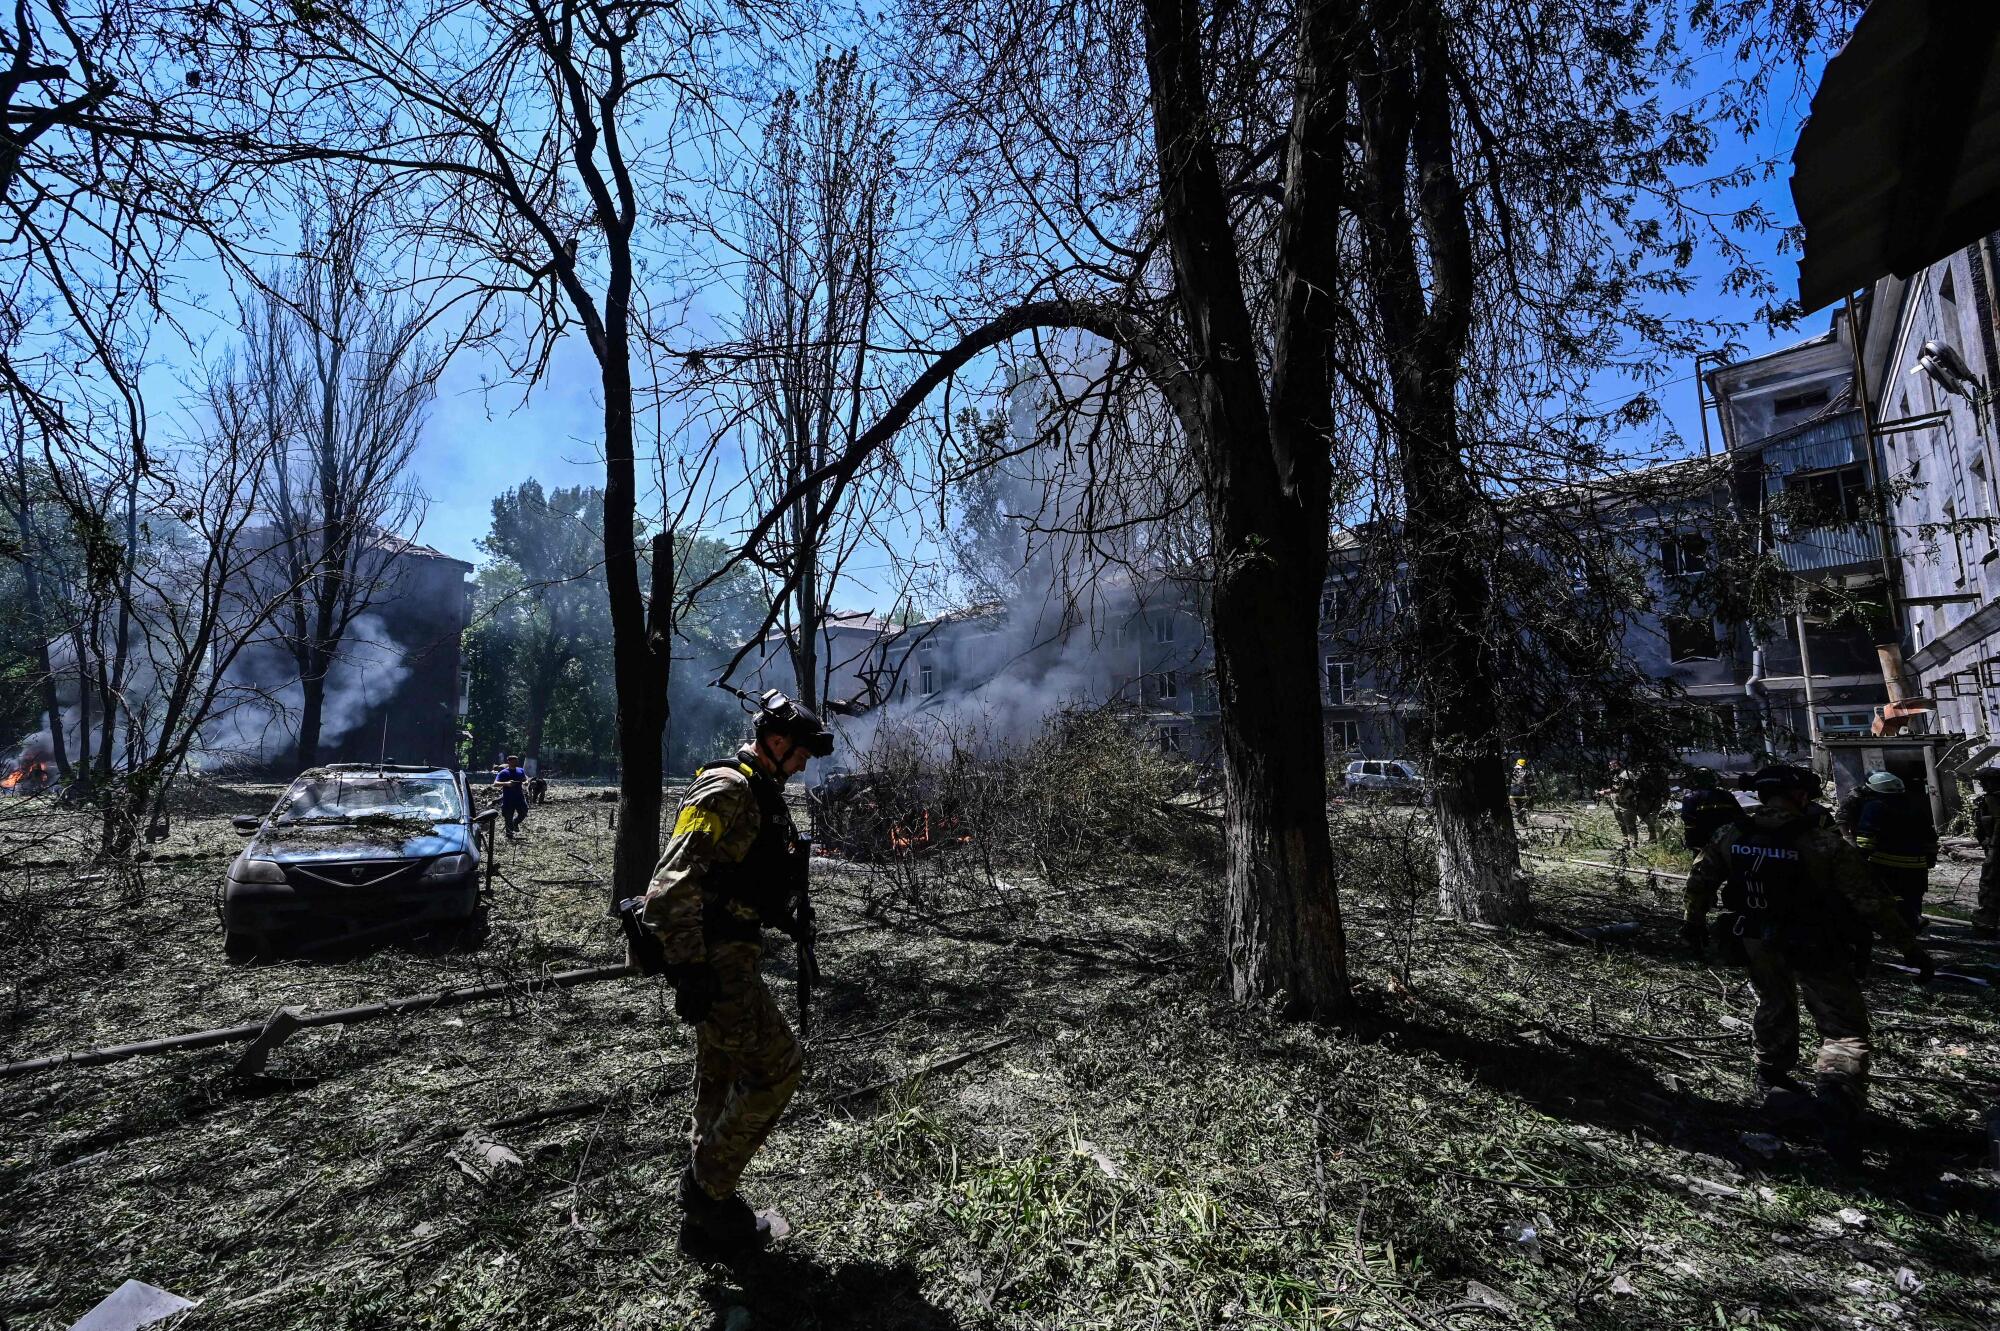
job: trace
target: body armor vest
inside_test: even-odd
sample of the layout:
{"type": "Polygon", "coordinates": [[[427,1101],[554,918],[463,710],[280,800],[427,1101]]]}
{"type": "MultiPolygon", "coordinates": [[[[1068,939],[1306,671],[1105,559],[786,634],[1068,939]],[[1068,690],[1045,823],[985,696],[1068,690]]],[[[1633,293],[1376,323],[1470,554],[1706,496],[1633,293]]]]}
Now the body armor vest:
{"type": "Polygon", "coordinates": [[[1809,919],[1814,908],[1810,880],[1799,846],[1811,826],[1800,818],[1777,828],[1764,828],[1752,823],[1744,825],[1728,846],[1727,879],[1721,894],[1725,909],[1743,914],[1756,925],[1782,924],[1809,919]]]}
{"type": "Polygon", "coordinates": [[[702,880],[708,895],[703,921],[712,936],[739,941],[756,941],[760,925],[776,927],[788,922],[789,899],[799,873],[800,846],[780,785],[744,762],[729,760],[703,765],[696,776],[716,768],[733,768],[746,776],[762,817],[758,835],[740,862],[718,860],[710,864],[702,880]],[[726,907],[731,901],[746,905],[756,911],[758,922],[752,923],[726,907]]]}

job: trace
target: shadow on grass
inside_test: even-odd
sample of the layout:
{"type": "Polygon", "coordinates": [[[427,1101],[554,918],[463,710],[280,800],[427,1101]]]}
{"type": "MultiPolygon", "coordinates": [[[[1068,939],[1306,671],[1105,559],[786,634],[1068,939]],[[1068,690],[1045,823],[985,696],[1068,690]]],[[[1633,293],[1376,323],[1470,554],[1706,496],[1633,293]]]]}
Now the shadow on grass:
{"type": "Polygon", "coordinates": [[[714,1310],[713,1331],[745,1325],[736,1308],[748,1312],[750,1328],[786,1328],[790,1331],[824,1328],[876,1331],[946,1331],[961,1325],[953,1314],[924,1297],[918,1273],[908,1264],[865,1261],[828,1265],[796,1251],[781,1248],[711,1263],[711,1275],[699,1292],[714,1310]]]}

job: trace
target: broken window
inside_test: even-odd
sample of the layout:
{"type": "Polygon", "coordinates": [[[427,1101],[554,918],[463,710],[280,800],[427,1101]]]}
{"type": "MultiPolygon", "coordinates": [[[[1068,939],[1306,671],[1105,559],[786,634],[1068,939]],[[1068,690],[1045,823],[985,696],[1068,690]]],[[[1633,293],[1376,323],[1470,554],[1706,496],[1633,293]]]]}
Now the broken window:
{"type": "Polygon", "coordinates": [[[936,668],[928,664],[920,667],[919,690],[920,694],[924,696],[930,696],[936,692],[936,668]]]}
{"type": "Polygon", "coordinates": [[[1669,536],[1661,543],[1661,565],[1667,576],[1689,576],[1704,573],[1708,568],[1708,542],[1704,536],[1682,533],[1669,536]]]}
{"type": "Polygon", "coordinates": [[[1667,615],[1665,619],[1670,659],[1674,663],[1715,659],[1717,655],[1717,638],[1712,620],[1706,617],[1675,615],[1667,615]]]}
{"type": "Polygon", "coordinates": [[[1773,404],[1774,413],[1781,415],[1803,411],[1824,405],[1829,399],[1829,391],[1824,386],[1777,397],[1773,404]]]}
{"type": "Polygon", "coordinates": [[[1162,726],[1157,729],[1156,734],[1159,747],[1163,752],[1179,754],[1185,751],[1185,738],[1183,728],[1176,726],[1162,726]]]}
{"type": "Polygon", "coordinates": [[[1172,644],[1175,640],[1175,630],[1174,617],[1171,613],[1154,617],[1152,623],[1154,644],[1172,644]]]}
{"type": "Polygon", "coordinates": [[[1359,749],[1359,724],[1353,720],[1334,720],[1327,723],[1328,744],[1336,752],[1353,752],[1359,749]]]}
{"type": "Polygon", "coordinates": [[[1178,671],[1166,671],[1158,673],[1156,688],[1158,698],[1163,701],[1177,699],[1180,693],[1178,671]]]}
{"type": "Polygon", "coordinates": [[[1863,467],[1859,464],[1825,470],[1794,473],[1785,477],[1783,483],[1786,495],[1803,510],[1800,516],[1810,522],[1860,522],[1868,512],[1867,489],[1863,467]]]}
{"type": "Polygon", "coordinates": [[[1334,705],[1343,705],[1352,701],[1354,692],[1354,662],[1328,656],[1325,660],[1325,685],[1327,702],[1334,705]]]}

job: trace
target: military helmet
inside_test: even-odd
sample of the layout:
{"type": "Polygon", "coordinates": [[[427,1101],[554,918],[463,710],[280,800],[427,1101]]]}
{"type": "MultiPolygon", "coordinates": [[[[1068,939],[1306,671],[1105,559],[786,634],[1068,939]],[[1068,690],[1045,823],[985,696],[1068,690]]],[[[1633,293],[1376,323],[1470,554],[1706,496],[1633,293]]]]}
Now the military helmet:
{"type": "Polygon", "coordinates": [[[1901,778],[1885,770],[1876,770],[1868,773],[1865,779],[1865,785],[1869,790],[1883,794],[1899,794],[1904,792],[1905,784],[1901,778]]]}
{"type": "Polygon", "coordinates": [[[1704,766],[1698,766],[1691,769],[1688,778],[1690,784],[1695,787],[1705,789],[1712,788],[1717,785],[1717,775],[1711,768],[1704,766]]]}
{"type": "Polygon", "coordinates": [[[1761,795],[1768,791],[1774,792],[1791,791],[1816,796],[1819,791],[1819,781],[1816,775],[1806,768],[1788,764],[1773,764],[1759,769],[1751,779],[1750,786],[1761,795]]]}
{"type": "Polygon", "coordinates": [[[1982,789],[1989,791],[2000,791],[2000,767],[1988,767],[1979,770],[1974,775],[1976,780],[1982,789]]]}
{"type": "Polygon", "coordinates": [[[834,736],[817,714],[799,704],[777,689],[764,691],[757,699],[759,709],[755,723],[755,733],[760,740],[770,735],[782,735],[817,758],[825,758],[833,752],[834,736]]]}

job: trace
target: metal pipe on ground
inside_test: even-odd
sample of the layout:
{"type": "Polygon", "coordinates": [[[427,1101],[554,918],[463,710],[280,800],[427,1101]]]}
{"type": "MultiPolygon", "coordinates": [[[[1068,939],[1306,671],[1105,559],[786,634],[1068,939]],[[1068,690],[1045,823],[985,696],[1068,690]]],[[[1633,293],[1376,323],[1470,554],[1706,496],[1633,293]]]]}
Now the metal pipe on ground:
{"type": "MultiPolygon", "coordinates": [[[[621,964],[563,972],[525,983],[508,982],[399,997],[368,1004],[313,1013],[281,1009],[289,1030],[359,1022],[517,995],[527,995],[637,975],[633,967],[621,964]]],[[[0,1080],[65,1067],[96,1066],[133,1058],[258,1040],[278,1018],[271,1021],[209,1030],[84,1051],[56,1054],[0,1066],[0,1080]]]]}

